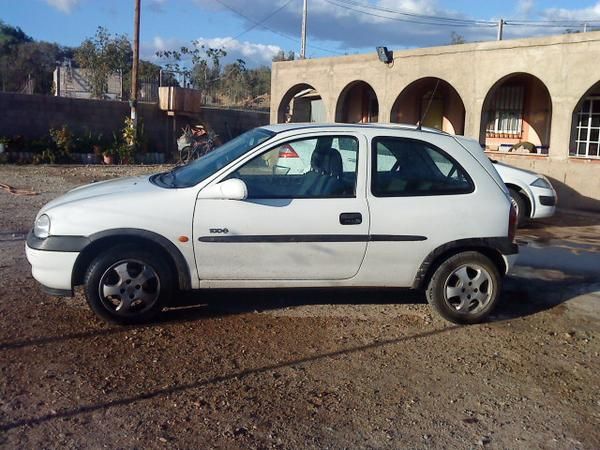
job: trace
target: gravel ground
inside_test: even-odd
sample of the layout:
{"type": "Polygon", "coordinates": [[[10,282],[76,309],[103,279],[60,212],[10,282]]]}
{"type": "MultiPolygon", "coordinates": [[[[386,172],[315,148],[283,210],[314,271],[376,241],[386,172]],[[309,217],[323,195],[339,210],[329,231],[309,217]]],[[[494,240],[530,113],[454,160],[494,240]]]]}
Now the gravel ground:
{"type": "Polygon", "coordinates": [[[40,192],[31,198],[0,192],[0,446],[7,448],[323,448],[600,448],[600,217],[561,214],[519,231],[523,260],[506,279],[502,303],[489,323],[457,328],[432,315],[422,295],[390,290],[210,291],[181,297],[181,307],[167,311],[159,322],[147,326],[121,327],[106,325],[93,317],[80,293],[71,300],[44,296],[32,278],[24,253],[24,235],[41,205],[82,182],[161,170],[156,167],[48,167],[0,166],[0,182],[40,192]]]}

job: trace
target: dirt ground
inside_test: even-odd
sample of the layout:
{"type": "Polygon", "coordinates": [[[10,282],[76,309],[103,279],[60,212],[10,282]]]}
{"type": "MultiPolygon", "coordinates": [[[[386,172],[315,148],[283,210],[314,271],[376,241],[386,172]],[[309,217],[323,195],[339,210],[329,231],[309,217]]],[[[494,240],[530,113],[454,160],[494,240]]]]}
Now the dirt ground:
{"type": "Polygon", "coordinates": [[[433,316],[422,295],[390,290],[213,291],[196,293],[181,299],[184,306],[167,311],[158,323],[135,327],[108,326],[93,317],[80,293],[72,300],[44,296],[31,276],[24,252],[24,237],[38,209],[48,200],[81,183],[128,174],[157,171],[157,167],[34,167],[0,166],[0,182],[40,192],[31,198],[0,192],[0,446],[7,448],[523,448],[600,449],[600,216],[563,214],[520,230],[521,261],[505,281],[502,303],[489,323],[459,328],[433,316]]]}

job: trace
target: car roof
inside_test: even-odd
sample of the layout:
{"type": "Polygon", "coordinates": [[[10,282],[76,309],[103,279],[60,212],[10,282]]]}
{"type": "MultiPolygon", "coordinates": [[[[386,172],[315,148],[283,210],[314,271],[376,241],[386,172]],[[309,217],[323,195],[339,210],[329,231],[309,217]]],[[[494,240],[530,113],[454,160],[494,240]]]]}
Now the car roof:
{"type": "Polygon", "coordinates": [[[293,131],[302,129],[311,130],[328,129],[332,128],[357,130],[361,129],[368,130],[402,130],[419,131],[444,135],[449,134],[434,128],[424,127],[419,128],[417,125],[411,124],[387,123],[355,123],[351,124],[345,123],[287,123],[285,124],[273,124],[262,126],[261,128],[277,133],[288,131],[293,131]]]}

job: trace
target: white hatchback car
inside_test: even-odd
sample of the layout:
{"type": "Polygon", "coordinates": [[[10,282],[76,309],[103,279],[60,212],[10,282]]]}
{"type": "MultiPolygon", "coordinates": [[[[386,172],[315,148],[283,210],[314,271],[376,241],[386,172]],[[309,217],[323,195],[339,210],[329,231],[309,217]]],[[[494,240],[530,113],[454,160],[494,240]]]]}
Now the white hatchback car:
{"type": "Polygon", "coordinates": [[[523,224],[529,219],[537,219],[550,217],[554,215],[557,201],[557,194],[549,180],[544,176],[531,171],[521,169],[496,161],[492,160],[497,171],[509,190],[511,196],[515,202],[519,225],[523,224]]]}
{"type": "Polygon", "coordinates": [[[77,188],[43,206],[27,239],[26,251],[33,275],[51,295],[72,295],[74,286],[83,285],[89,305],[102,319],[120,323],[150,321],[177,291],[205,288],[302,287],[406,287],[425,290],[429,302],[444,318],[461,324],[482,321],[498,302],[502,278],[517,257],[518,247],[513,243],[516,217],[507,189],[476,141],[431,130],[408,126],[287,124],[266,126],[249,131],[190,164],[159,174],[101,182],[77,188]],[[290,147],[303,149],[307,156],[299,167],[280,166],[281,153],[290,147]]]}

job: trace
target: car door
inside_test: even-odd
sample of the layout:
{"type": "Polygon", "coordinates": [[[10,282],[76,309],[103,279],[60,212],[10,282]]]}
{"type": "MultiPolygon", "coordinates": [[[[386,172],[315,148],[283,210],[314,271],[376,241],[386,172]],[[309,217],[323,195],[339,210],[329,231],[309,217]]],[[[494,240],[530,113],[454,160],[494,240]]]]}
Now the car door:
{"type": "Polygon", "coordinates": [[[368,199],[372,220],[370,229],[371,237],[367,256],[361,270],[361,275],[378,284],[393,282],[396,286],[410,286],[421,263],[431,251],[448,242],[462,238],[479,236],[487,231],[480,226],[480,221],[472,220],[472,212],[475,207],[485,218],[487,205],[477,202],[474,183],[462,164],[467,163],[476,167],[478,163],[464,152],[461,163],[443,149],[450,150],[456,145],[454,139],[429,133],[427,139],[398,136],[375,136],[371,145],[372,157],[370,191],[368,199]],[[389,279],[391,273],[394,279],[389,279]]]}
{"type": "Polygon", "coordinates": [[[231,178],[241,179],[247,185],[248,197],[244,201],[198,199],[193,223],[195,252],[200,280],[337,280],[351,278],[358,272],[366,251],[369,226],[369,217],[365,195],[366,163],[366,137],[356,134],[317,133],[283,142],[262,152],[247,162],[234,168],[214,183],[231,178]],[[302,153],[309,156],[293,158],[293,153],[302,153]]]}

